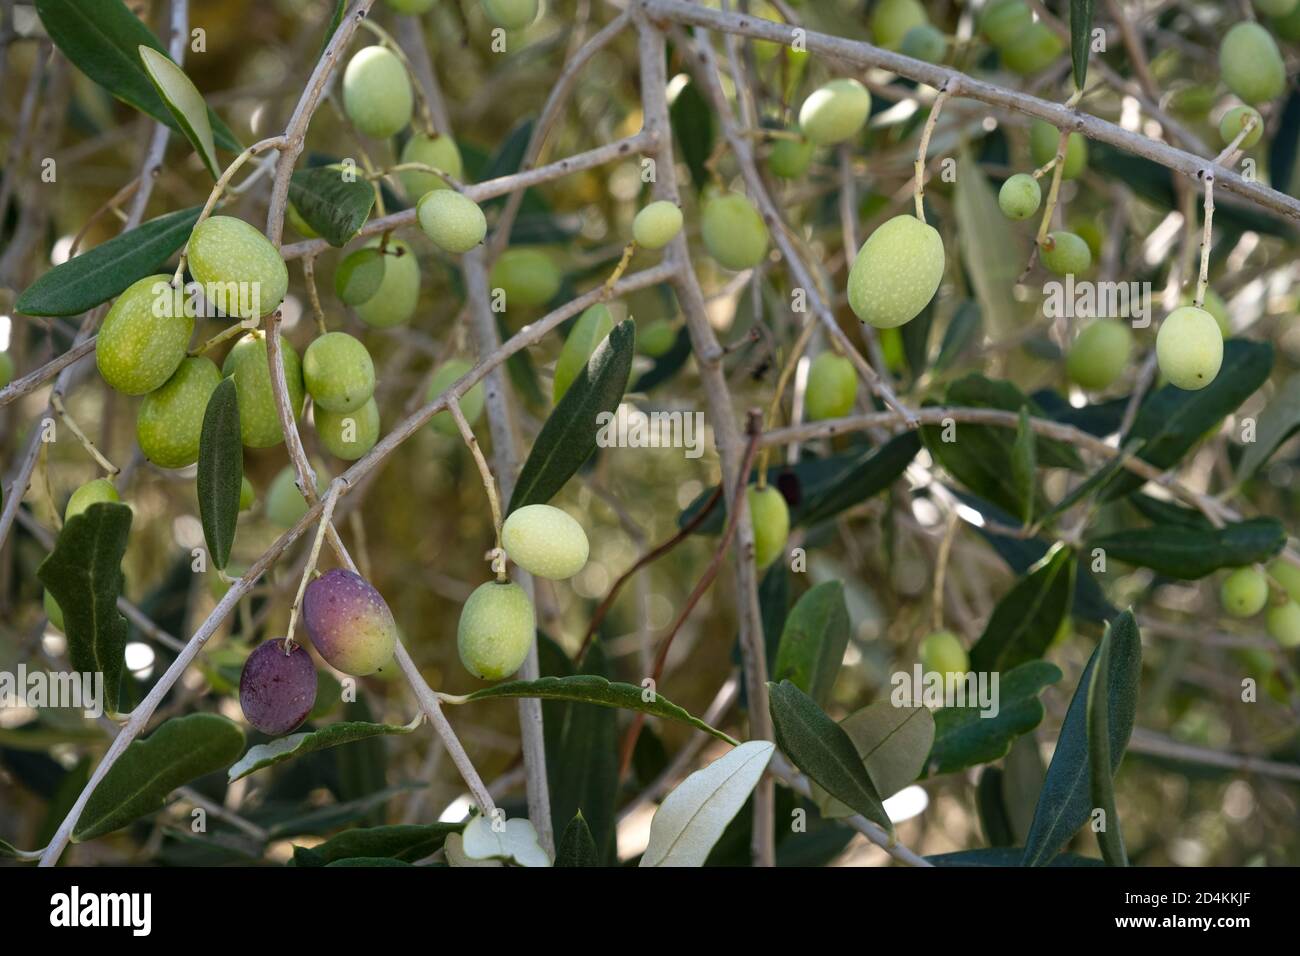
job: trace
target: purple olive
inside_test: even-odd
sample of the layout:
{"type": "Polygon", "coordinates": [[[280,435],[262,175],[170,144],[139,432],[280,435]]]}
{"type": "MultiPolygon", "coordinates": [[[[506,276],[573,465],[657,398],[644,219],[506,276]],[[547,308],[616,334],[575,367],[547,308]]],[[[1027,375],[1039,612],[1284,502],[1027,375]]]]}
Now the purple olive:
{"type": "Polygon", "coordinates": [[[363,676],[377,672],[391,661],[397,634],[393,615],[379,592],[359,575],[344,569],[332,569],[310,583],[305,591],[302,610],[305,627],[314,647],[330,665],[346,674],[363,676]]]}
{"type": "Polygon", "coordinates": [[[285,734],[302,724],[314,706],[317,689],[317,673],[309,653],[302,645],[292,644],[289,653],[285,654],[285,642],[281,639],[271,639],[256,647],[246,661],[240,678],[240,702],[245,717],[253,727],[270,736],[285,734]]]}

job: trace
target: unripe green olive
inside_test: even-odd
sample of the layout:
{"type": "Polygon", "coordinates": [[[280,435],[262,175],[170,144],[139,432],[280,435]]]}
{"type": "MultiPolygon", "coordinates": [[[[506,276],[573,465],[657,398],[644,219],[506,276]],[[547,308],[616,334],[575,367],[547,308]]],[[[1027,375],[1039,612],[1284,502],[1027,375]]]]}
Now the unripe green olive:
{"type": "Polygon", "coordinates": [[[945,59],[948,47],[947,39],[941,31],[929,24],[923,24],[911,28],[904,36],[899,51],[904,55],[930,63],[937,64],[945,59]]]}
{"type": "Polygon", "coordinates": [[[1068,378],[1081,387],[1090,390],[1102,390],[1110,386],[1122,373],[1128,364],[1133,344],[1133,337],[1130,327],[1117,319],[1101,318],[1092,321],[1082,328],[1067,356],[1066,369],[1068,378]]]}
{"type": "Polygon", "coordinates": [[[929,19],[924,7],[918,0],[881,0],[876,5],[870,21],[872,35],[875,45],[896,51],[910,29],[929,23],[929,19]]]}
{"type": "Polygon", "coordinates": [[[422,196],[417,205],[417,218],[422,229],[429,238],[444,251],[459,254],[467,252],[479,245],[485,237],[487,228],[486,218],[478,204],[459,193],[449,189],[431,191],[422,196]]]}
{"type": "Polygon", "coordinates": [[[1249,106],[1236,106],[1226,111],[1220,121],[1219,130],[1223,143],[1227,145],[1240,135],[1248,122],[1253,125],[1239,144],[1238,149],[1249,149],[1259,142],[1263,133],[1263,121],[1258,111],[1249,106]]]}
{"type": "Polygon", "coordinates": [[[341,332],[328,332],[312,341],[304,353],[302,361],[304,385],[317,408],[333,412],[348,412],[360,407],[373,395],[375,387],[375,372],[372,358],[364,344],[349,334],[341,332]]]}
{"type": "Polygon", "coordinates": [[[923,310],[935,294],[943,277],[945,262],[943,242],[937,230],[911,215],[902,214],[888,220],[876,229],[858,251],[848,277],[848,298],[853,311],[860,319],[877,328],[893,328],[908,322],[923,310]]]}
{"type": "Polygon", "coordinates": [[[547,504],[533,504],[524,506],[512,512],[503,523],[501,537],[502,546],[511,560],[521,568],[536,576],[552,580],[567,579],[578,573],[586,564],[589,553],[589,541],[580,523],[563,510],[547,504]]]}
{"type": "MultiPolygon", "coordinates": [[[[447,361],[436,370],[430,382],[426,395],[426,401],[433,401],[473,368],[472,364],[464,360],[454,358],[447,361]]],[[[459,400],[460,408],[468,424],[473,426],[481,416],[484,408],[485,398],[483,382],[479,380],[459,400]]],[[[449,411],[441,411],[434,415],[430,424],[441,434],[453,437],[459,435],[459,430],[453,417],[449,411]]]]}
{"type": "Polygon", "coordinates": [[[1266,567],[1266,573],[1281,586],[1291,600],[1300,602],[1300,568],[1286,560],[1282,558],[1274,558],[1266,567]]]}
{"type": "Polygon", "coordinates": [[[664,199],[649,204],[639,211],[633,220],[633,238],[639,246],[652,251],[661,249],[680,233],[683,223],[683,217],[680,207],[664,199]]]}
{"type": "MultiPolygon", "coordinates": [[[[1055,157],[1060,131],[1050,124],[1034,118],[1030,127],[1030,147],[1032,159],[1037,166],[1044,166],[1055,157]]],[[[1088,158],[1087,139],[1081,134],[1073,131],[1067,138],[1065,157],[1062,169],[1062,179],[1069,180],[1078,177],[1085,169],[1088,158]]]]}
{"type": "Polygon", "coordinates": [[[1101,228],[1094,219],[1076,216],[1071,218],[1068,228],[1086,242],[1093,261],[1097,261],[1101,257],[1102,245],[1105,238],[1101,228]]]}
{"type": "Polygon", "coordinates": [[[430,11],[438,0],[387,0],[387,4],[400,14],[417,15],[430,11]]]}
{"type": "Polygon", "coordinates": [[[8,351],[0,351],[0,388],[6,387],[13,379],[15,369],[13,359],[8,351]]]}
{"type": "Polygon", "coordinates": [[[352,461],[361,457],[373,448],[378,441],[380,430],[380,418],[377,405],[373,396],[358,408],[350,411],[336,412],[317,407],[314,412],[315,427],[322,444],[330,452],[341,459],[352,461]]]}
{"type": "Polygon", "coordinates": [[[385,668],[392,660],[397,638],[397,629],[392,613],[381,594],[360,575],[342,568],[334,568],[312,581],[303,592],[302,611],[303,622],[313,646],[333,668],[354,676],[367,676],[385,668]]]}
{"type": "MultiPolygon", "coordinates": [[[[1216,321],[1224,338],[1230,338],[1232,333],[1230,313],[1222,297],[1211,288],[1207,287],[1201,308],[1208,312],[1216,321]]],[[[1185,306],[1194,305],[1194,291],[1190,288],[1183,293],[1180,299],[1180,305],[1185,306]]]]}
{"type": "Polygon", "coordinates": [[[1003,47],[1024,29],[1033,22],[1033,13],[1023,0],[993,0],[981,10],[978,22],[979,29],[988,40],[996,47],[1003,47]]]}
{"type": "Polygon", "coordinates": [[[535,635],[535,617],[532,603],[523,589],[517,583],[492,581],[481,585],[471,594],[463,607],[458,625],[458,651],[463,664],[469,672],[480,679],[495,680],[507,677],[517,671],[527,656],[535,635]]]}
{"type": "Polygon", "coordinates": [[[244,220],[229,216],[213,216],[196,227],[189,240],[187,255],[190,269],[195,279],[203,285],[206,299],[220,303],[228,316],[246,319],[255,319],[273,312],[283,301],[288,289],[288,269],[279,252],[261,232],[244,220]]]}
{"type": "Polygon", "coordinates": [[[335,288],[341,299],[351,306],[361,320],[371,328],[388,328],[408,322],[418,305],[421,277],[417,257],[406,243],[390,238],[383,252],[378,251],[382,240],[377,238],[347,256],[340,264],[335,276],[335,288]],[[357,299],[354,288],[361,288],[370,294],[357,299]]]}
{"type": "MultiPolygon", "coordinates": [[[[242,337],[229,352],[222,367],[223,376],[234,378],[240,415],[241,436],[244,446],[257,448],[274,446],[282,442],[284,438],[274,400],[265,333],[257,330],[242,337]]],[[[301,362],[292,345],[282,337],[280,341],[281,363],[285,374],[288,402],[295,419],[301,414],[304,398],[301,362]]]]}
{"type": "Polygon", "coordinates": [[[790,518],[787,504],[779,490],[769,485],[761,489],[754,485],[747,487],[747,499],[754,536],[754,561],[760,570],[769,567],[784,551],[790,528],[790,518]]]}
{"type": "Polygon", "coordinates": [[[1049,233],[1040,248],[1040,256],[1044,266],[1050,271],[1059,275],[1079,274],[1085,272],[1090,268],[1092,261],[1091,250],[1083,238],[1072,232],[1060,230],[1049,233]]]}
{"type": "Polygon", "coordinates": [[[48,590],[43,593],[43,607],[50,624],[61,631],[65,631],[65,624],[62,610],[48,590]]]}
{"type": "Polygon", "coordinates": [[[934,672],[944,675],[951,673],[966,674],[969,669],[969,661],[967,653],[959,639],[952,631],[940,630],[928,634],[920,644],[920,655],[923,671],[927,673],[934,672]]]}
{"type": "MultiPolygon", "coordinates": [[[[308,507],[306,500],[296,486],[296,472],[292,466],[285,466],[275,477],[269,487],[266,496],[266,518],[275,526],[286,529],[291,528],[306,514],[308,507]]],[[[317,494],[323,495],[329,486],[330,478],[324,469],[315,465],[317,494]]]]}
{"type": "Polygon", "coordinates": [[[1033,22],[1023,28],[1000,48],[1002,61],[1007,68],[1022,75],[1029,75],[1040,72],[1053,63],[1064,52],[1064,41],[1043,22],[1033,22]]]}
{"type": "Polygon", "coordinates": [[[519,30],[531,25],[537,16],[539,7],[538,0],[482,0],[484,12],[496,24],[508,30],[519,30]]]}
{"type": "Polygon", "coordinates": [[[1008,178],[1003,184],[998,195],[999,206],[1005,216],[1014,220],[1024,220],[1035,214],[1041,204],[1041,188],[1037,179],[1026,173],[1017,173],[1008,178]]]}
{"type": "Polygon", "coordinates": [[[65,523],[74,517],[83,513],[93,504],[105,502],[120,503],[120,496],[114,484],[108,479],[101,478],[90,481],[78,487],[70,497],[65,507],[64,516],[65,523]]]}
{"type": "Polygon", "coordinates": [[[657,319],[646,324],[643,330],[639,329],[637,337],[637,347],[641,354],[653,358],[661,357],[670,351],[676,343],[678,336],[678,330],[671,320],[665,319],[657,319]]]}
{"type": "Polygon", "coordinates": [[[1259,13],[1272,17],[1284,17],[1291,13],[1297,6],[1298,0],[1254,0],[1254,6],[1259,13]]]}
{"type": "Polygon", "coordinates": [[[239,500],[239,510],[243,511],[251,509],[255,503],[256,499],[255,489],[247,476],[242,476],[239,500]]]}
{"type": "Polygon", "coordinates": [[[410,79],[400,59],[390,50],[380,45],[363,47],[353,55],[345,70],[342,83],[344,109],[350,121],[363,135],[376,139],[385,139],[396,134],[411,121],[414,102],[410,79]]]}
{"type": "Polygon", "coordinates": [[[787,179],[794,179],[803,175],[810,164],[816,148],[814,143],[802,137],[798,139],[777,138],[767,158],[768,167],[774,175],[787,179]]]}
{"type": "Polygon", "coordinates": [[[847,416],[854,406],[858,385],[857,373],[851,361],[846,357],[827,351],[818,355],[810,365],[805,399],[805,410],[808,420],[823,420],[847,416]]]}
{"type": "Polygon", "coordinates": [[[1297,2],[1289,13],[1272,21],[1271,25],[1279,36],[1283,39],[1292,42],[1300,41],[1300,2],[1297,2]]]}
{"type": "Polygon", "coordinates": [[[173,469],[185,467],[197,462],[204,415],[209,399],[223,378],[214,362],[203,356],[185,358],[172,377],[161,387],[145,397],[138,411],[136,423],[137,440],[141,450],[147,459],[161,468],[173,469]]]}
{"type": "Polygon", "coordinates": [[[1222,78],[1229,89],[1246,103],[1255,104],[1273,100],[1284,91],[1286,84],[1286,68],[1276,42],[1266,28],[1255,22],[1238,22],[1224,35],[1219,48],[1219,63],[1222,78]]]}
{"type": "Polygon", "coordinates": [[[1171,384],[1187,390],[1196,390],[1204,387],[1214,380],[1222,363],[1223,353],[1223,337],[1218,325],[1209,313],[1193,306],[1184,306],[1173,311],[1162,323],[1157,334],[1157,361],[1160,371],[1171,384]]]}
{"type": "Polygon", "coordinates": [[[832,145],[851,139],[861,131],[870,112],[871,100],[869,92],[858,80],[851,78],[836,78],[817,89],[804,101],[799,114],[800,129],[809,142],[821,146],[832,145]]]}
{"type": "Polygon", "coordinates": [[[1288,600],[1281,604],[1270,607],[1266,616],[1266,627],[1270,635],[1286,648],[1300,647],[1300,604],[1293,600],[1288,600]]]}
{"type": "Polygon", "coordinates": [[[492,266],[489,277],[489,284],[492,289],[500,289],[504,293],[506,309],[519,307],[526,308],[537,307],[547,304],[558,292],[563,280],[562,274],[549,253],[534,247],[516,247],[505,250],[492,266]]]}
{"type": "Polygon", "coordinates": [[[613,327],[613,318],[608,307],[602,303],[597,303],[584,311],[575,322],[566,339],[556,363],[553,380],[553,402],[557,405],[585,366],[594,350],[608,335],[613,327]]]}
{"type": "Polygon", "coordinates": [[[701,238],[709,254],[722,266],[733,271],[740,271],[754,267],[764,259],[768,248],[769,232],[759,213],[745,195],[735,192],[714,195],[706,199],[700,216],[701,238]]]}
{"type": "Polygon", "coordinates": [[[194,325],[193,317],[169,308],[163,309],[161,315],[155,314],[156,305],[165,299],[171,303],[170,275],[152,275],[139,280],[125,289],[112,306],[100,327],[95,348],[97,366],[104,381],[117,391],[127,395],[143,395],[159,387],[167,381],[185,356],[194,325]]]}
{"type": "Polygon", "coordinates": [[[1222,607],[1229,615],[1240,618],[1248,618],[1262,610],[1267,602],[1269,594],[1268,581],[1263,573],[1251,567],[1243,567],[1235,570],[1225,577],[1220,587],[1220,599],[1222,607]]]}
{"type": "MultiPolygon", "coordinates": [[[[463,161],[455,140],[449,136],[414,133],[407,141],[401,150],[399,163],[416,163],[440,170],[457,180],[463,180],[463,161]]],[[[450,188],[445,180],[433,173],[416,170],[404,170],[396,174],[406,195],[413,199],[431,191],[450,188]]]]}

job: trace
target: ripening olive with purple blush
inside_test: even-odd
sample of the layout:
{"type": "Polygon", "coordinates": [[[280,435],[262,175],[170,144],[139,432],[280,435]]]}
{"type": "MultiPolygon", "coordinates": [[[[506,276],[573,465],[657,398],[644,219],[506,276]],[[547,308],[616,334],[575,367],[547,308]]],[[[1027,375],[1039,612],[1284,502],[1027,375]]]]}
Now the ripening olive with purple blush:
{"type": "Polygon", "coordinates": [[[317,690],[317,674],[309,653],[302,645],[292,644],[287,654],[283,639],[271,639],[256,647],[244,664],[240,680],[240,704],[246,719],[256,729],[270,736],[285,734],[301,725],[313,708],[317,690]]]}
{"type": "Polygon", "coordinates": [[[391,661],[396,641],[396,627],[393,615],[379,592],[359,575],[344,569],[332,569],[309,584],[303,598],[303,618],[310,640],[324,659],[337,670],[355,676],[364,676],[377,672],[391,661]]]}

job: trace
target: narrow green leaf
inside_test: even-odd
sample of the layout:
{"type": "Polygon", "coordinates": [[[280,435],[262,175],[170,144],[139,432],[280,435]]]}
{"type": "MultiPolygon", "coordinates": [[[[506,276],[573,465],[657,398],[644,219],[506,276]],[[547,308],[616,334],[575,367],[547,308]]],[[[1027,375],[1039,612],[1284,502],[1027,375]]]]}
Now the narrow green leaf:
{"type": "Polygon", "coordinates": [[[892,835],[893,825],[883,807],[881,799],[852,740],[813,700],[788,681],[769,683],[770,708],[778,744],[794,764],[811,780],[859,814],[877,823],[892,835]]]}
{"type": "Polygon", "coordinates": [[[1031,731],[1043,720],[1044,708],[1038,696],[1045,687],[1060,680],[1062,671],[1047,661],[1030,661],[999,675],[996,715],[986,713],[979,706],[945,707],[935,711],[935,741],[927,762],[929,774],[944,774],[997,760],[1007,755],[1016,737],[1031,731]]]}
{"type": "Polygon", "coordinates": [[[1089,791],[1094,814],[1098,809],[1104,814],[1103,827],[1096,833],[1103,858],[1112,866],[1127,866],[1128,862],[1120,821],[1116,805],[1110,748],[1109,713],[1109,680],[1111,633],[1107,629],[1097,650],[1097,663],[1087,690],[1086,716],[1089,766],[1089,791]]]}
{"type": "Polygon", "coordinates": [[[626,319],[614,328],[607,338],[597,346],[589,360],[545,422],[522,469],[508,509],[511,513],[522,505],[548,502],[593,453],[605,419],[613,414],[621,401],[628,382],[635,345],[635,322],[626,319]]]}
{"type": "MultiPolygon", "coordinates": [[[[931,712],[924,706],[900,706],[888,699],[877,701],[861,709],[839,723],[852,741],[878,794],[883,799],[887,799],[915,781],[922,772],[934,741],[935,725],[931,712]]],[[[823,816],[832,819],[850,816],[852,810],[814,784],[812,794],[823,816]]]]}
{"type": "Polygon", "coordinates": [[[894,484],[903,474],[921,447],[920,437],[914,432],[910,431],[894,437],[880,447],[862,455],[831,482],[820,488],[810,489],[803,502],[798,518],[799,525],[810,526],[830,519],[847,509],[858,505],[894,484]]]}
{"type": "Polygon", "coordinates": [[[323,866],[342,860],[360,858],[383,858],[411,863],[431,855],[442,847],[447,835],[463,830],[464,823],[434,823],[421,825],[392,825],[349,829],[314,847],[294,847],[294,861],[297,866],[323,866]]]}
{"type": "Polygon", "coordinates": [[[788,615],[780,638],[773,676],[774,681],[789,680],[820,705],[826,703],[838,674],[849,639],[850,625],[842,581],[827,581],[813,587],[798,600],[788,615]]]}
{"type": "Polygon", "coordinates": [[[335,723],[319,730],[292,734],[250,748],[246,754],[229,768],[228,781],[233,782],[264,768],[317,751],[364,739],[386,735],[411,733],[422,719],[418,716],[407,725],[392,725],[358,721],[350,721],[335,723]]]}
{"type": "Polygon", "coordinates": [[[137,280],[157,272],[160,266],[185,243],[201,211],[201,207],[197,206],[158,217],[101,244],[47,271],[21,294],[15,306],[16,311],[31,316],[64,316],[80,314],[115,297],[137,280]]]}
{"type": "Polygon", "coordinates": [[[1015,492],[1020,502],[1019,517],[1024,525],[1029,525],[1033,520],[1036,492],[1035,482],[1037,461],[1035,437],[1029,423],[1028,406],[1021,406],[1019,419],[1011,454],[1012,478],[1015,492]]]}
{"type": "MultiPolygon", "coordinates": [[[[927,856],[926,860],[937,867],[1017,867],[1022,865],[1021,860],[1024,850],[1018,847],[991,847],[927,856]]],[[[1105,866],[1103,861],[1071,854],[1059,854],[1045,864],[1050,867],[1082,867],[1105,866]]]]}
{"type": "Polygon", "coordinates": [[[84,842],[122,827],[139,817],[160,810],[171,791],[194,779],[221,769],[237,758],[244,745],[244,732],[229,719],[214,714],[197,713],[168,720],[146,738],[133,741],[99,784],[90,798],[74,832],[74,842],[84,842]]]}
{"type": "Polygon", "coordinates": [[[992,847],[1009,847],[1013,845],[1014,838],[1002,795],[1003,771],[998,766],[985,766],[981,772],[977,783],[975,800],[977,812],[986,841],[992,847]]]}
{"type": "Polygon", "coordinates": [[[124,584],[121,566],[132,521],[132,509],[122,504],[99,502],[70,519],[61,532],[53,550],[39,567],[37,575],[63,612],[69,659],[73,670],[82,673],[102,673],[106,707],[115,713],[124,665],[124,652],[129,627],[116,605],[124,584]]]}
{"type": "Polygon", "coordinates": [[[592,675],[574,675],[566,677],[547,677],[532,681],[510,681],[480,690],[461,698],[443,698],[450,703],[465,703],[489,699],[535,697],[545,700],[566,700],[637,711],[653,716],[686,723],[734,746],[737,741],[692,715],[663,696],[636,685],[611,681],[592,675]]]}
{"type": "Polygon", "coordinates": [[[207,404],[202,425],[197,474],[197,493],[202,527],[213,565],[220,570],[226,568],[236,531],[243,471],[243,450],[240,428],[240,416],[234,378],[224,378],[214,391],[207,404]]]}
{"type": "Polygon", "coordinates": [[[165,54],[146,45],[139,45],[138,51],[144,70],[164,104],[169,109],[181,131],[194,147],[203,163],[215,180],[220,176],[221,170],[218,164],[208,108],[202,95],[182,69],[165,54]]]}
{"type": "Polygon", "coordinates": [[[713,150],[716,136],[715,120],[713,110],[693,82],[687,81],[676,87],[669,109],[673,137],[679,148],[697,191],[704,189],[710,179],[707,162],[713,150]]]}
{"type": "MultiPolygon", "coordinates": [[[[1100,652],[1100,646],[1092,655],[1080,679],[1066,714],[1039,799],[1025,849],[1023,865],[1045,865],[1062,849],[1089,817],[1092,807],[1090,791],[1090,763],[1086,713],[1088,689],[1100,652]]],[[[1134,725],[1142,662],[1140,635],[1131,611],[1124,611],[1108,625],[1110,645],[1106,686],[1109,705],[1107,719],[1110,771],[1113,776],[1122,758],[1134,725]]]]}
{"type": "Polygon", "coordinates": [[[336,31],[341,23],[347,4],[347,0],[335,0],[333,10],[327,23],[317,56],[318,60],[328,46],[336,31]]]}
{"type": "Polygon", "coordinates": [[[354,176],[350,182],[346,179],[342,170],[326,166],[300,169],[293,173],[289,187],[289,200],[308,225],[332,246],[341,247],[354,237],[367,220],[375,201],[375,192],[371,184],[354,176]]]}
{"type": "MultiPolygon", "coordinates": [[[[36,10],[52,41],[77,68],[112,95],[182,133],[179,122],[163,101],[144,68],[137,49],[143,45],[162,54],[166,52],[160,41],[131,11],[121,0],[35,0],[36,10]]],[[[209,110],[208,118],[216,144],[237,153],[243,148],[223,121],[209,110]]]]}
{"type": "Polygon", "coordinates": [[[1116,559],[1132,565],[1146,567],[1171,578],[1195,581],[1221,568],[1242,566],[1266,561],[1282,549],[1286,541],[1286,530],[1280,522],[1272,518],[1253,518],[1216,528],[1198,528],[1181,524],[1156,525],[1140,528],[1130,528],[1089,539],[1088,549],[1103,549],[1108,559],[1116,559]]]}
{"type": "Polygon", "coordinates": [[[601,865],[596,845],[580,810],[565,827],[556,851],[555,867],[596,867],[601,865]]]}
{"type": "Polygon", "coordinates": [[[1069,615],[1075,586],[1076,556],[1070,548],[1058,545],[1025,577],[1018,581],[996,606],[984,631],[970,650],[971,669],[975,671],[1007,671],[1023,663],[1041,658],[1069,615]]]}
{"type": "Polygon", "coordinates": [[[1091,40],[1091,36],[1094,8],[1094,0],[1070,0],[1070,45],[1074,84],[1076,89],[1081,91],[1085,89],[1091,40]]]}
{"type": "Polygon", "coordinates": [[[1125,463],[1140,449],[1143,443],[1140,439],[1133,439],[1116,455],[1108,460],[1091,475],[1076,486],[1040,516],[1035,527],[1041,527],[1063,514],[1104,486],[1119,472],[1125,467],[1125,463]]]}
{"type": "Polygon", "coordinates": [[[1236,482],[1241,483],[1249,479],[1271,456],[1277,448],[1300,428],[1300,373],[1287,378],[1270,400],[1258,417],[1253,442],[1245,445],[1235,472],[1236,482]]]}

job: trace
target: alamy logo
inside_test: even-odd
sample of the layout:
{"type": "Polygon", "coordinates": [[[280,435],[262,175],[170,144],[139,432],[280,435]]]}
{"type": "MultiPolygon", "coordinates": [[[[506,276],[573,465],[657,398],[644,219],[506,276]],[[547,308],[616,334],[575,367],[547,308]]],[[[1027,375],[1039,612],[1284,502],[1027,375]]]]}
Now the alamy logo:
{"type": "Polygon", "coordinates": [[[150,288],[153,296],[152,313],[155,318],[174,318],[180,316],[192,318],[218,318],[226,316],[261,316],[260,282],[214,282],[202,283],[192,281],[182,286],[175,286],[160,279],[150,288]]]}
{"type": "Polygon", "coordinates": [[[64,928],[89,927],[130,927],[134,936],[148,936],[151,931],[151,893],[81,893],[78,886],[73,885],[68,893],[56,893],[51,898],[50,926],[64,928]]]}
{"type": "Polygon", "coordinates": [[[602,448],[685,448],[685,458],[696,459],[703,455],[705,425],[703,412],[657,411],[647,413],[626,404],[620,404],[616,412],[600,412],[595,420],[598,426],[596,438],[597,445],[602,448]]]}
{"type": "Polygon", "coordinates": [[[97,719],[104,714],[104,678],[102,672],[48,672],[40,670],[28,671],[25,664],[19,664],[16,672],[0,671],[0,708],[24,707],[37,708],[65,708],[80,709],[86,718],[97,719]]]}
{"type": "Polygon", "coordinates": [[[1150,282],[1076,281],[1071,273],[1064,280],[1047,282],[1043,288],[1044,294],[1043,313],[1048,318],[1128,318],[1134,328],[1142,329],[1150,326],[1152,314],[1152,287],[1150,282]]]}
{"type": "Polygon", "coordinates": [[[995,718],[1000,711],[999,696],[1000,676],[998,672],[952,672],[945,674],[935,671],[925,671],[918,662],[911,673],[904,671],[895,672],[891,678],[892,689],[889,701],[896,707],[914,707],[920,705],[932,709],[943,707],[977,708],[983,718],[995,718]]]}

